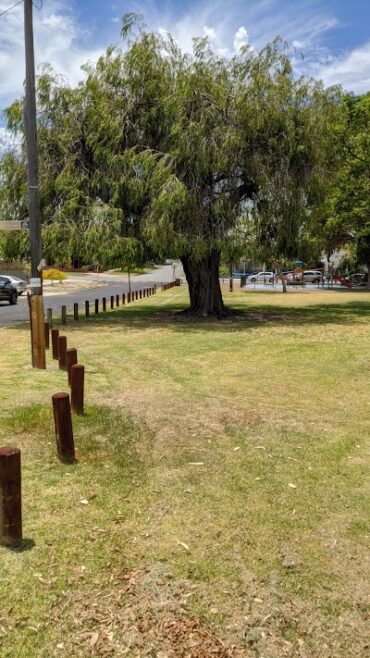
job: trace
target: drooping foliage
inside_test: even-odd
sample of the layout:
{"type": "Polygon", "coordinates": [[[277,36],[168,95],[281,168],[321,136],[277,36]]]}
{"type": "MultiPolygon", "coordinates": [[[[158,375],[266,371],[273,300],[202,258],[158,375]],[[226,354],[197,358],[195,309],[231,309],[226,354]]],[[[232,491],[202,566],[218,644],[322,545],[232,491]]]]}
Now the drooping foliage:
{"type": "MultiPolygon", "coordinates": [[[[109,48],[95,65],[85,65],[85,81],[72,90],[47,67],[38,82],[40,175],[44,252],[51,261],[69,258],[82,261],[97,260],[102,263],[116,263],[153,253],[181,258],[188,281],[192,312],[221,316],[226,312],[222,300],[218,274],[221,251],[227,249],[247,208],[255,218],[260,241],[281,256],[295,252],[309,212],[322,198],[321,178],[327,170],[330,150],[330,126],[340,104],[338,89],[324,91],[321,83],[303,78],[295,79],[283,45],[278,39],[256,54],[246,47],[232,60],[214,54],[207,39],[195,39],[193,56],[183,54],[170,36],[155,35],[142,28],[132,37],[133,18],[131,14],[124,19],[122,32],[127,42],[127,49],[109,48]]],[[[24,151],[13,159],[11,175],[2,168],[3,191],[0,201],[1,209],[12,206],[12,214],[25,215],[24,189],[18,189],[16,204],[7,198],[12,175],[24,176],[24,151]]],[[[8,111],[9,126],[22,132],[21,103],[16,103],[8,111]]]]}

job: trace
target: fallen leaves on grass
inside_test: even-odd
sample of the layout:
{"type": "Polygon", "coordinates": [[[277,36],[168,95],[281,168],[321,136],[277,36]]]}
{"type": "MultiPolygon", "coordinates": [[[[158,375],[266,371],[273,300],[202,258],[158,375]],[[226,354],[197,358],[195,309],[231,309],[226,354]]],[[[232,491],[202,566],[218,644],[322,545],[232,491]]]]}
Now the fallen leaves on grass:
{"type": "Polygon", "coordinates": [[[63,649],[66,655],[77,657],[93,657],[128,656],[132,658],[142,658],[152,656],[167,658],[243,658],[249,655],[243,647],[228,644],[199,620],[188,614],[186,608],[186,588],[189,584],[176,582],[172,579],[164,566],[160,564],[150,568],[125,568],[118,574],[107,573],[104,589],[88,593],[79,590],[66,594],[64,599],[54,606],[52,617],[60,623],[63,618],[66,634],[63,638],[63,649]]]}

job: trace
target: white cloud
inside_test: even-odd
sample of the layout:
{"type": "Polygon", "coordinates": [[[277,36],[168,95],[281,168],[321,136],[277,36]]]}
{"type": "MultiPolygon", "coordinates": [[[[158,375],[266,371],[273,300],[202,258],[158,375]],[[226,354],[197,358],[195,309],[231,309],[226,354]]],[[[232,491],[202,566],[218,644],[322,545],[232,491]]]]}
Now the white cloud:
{"type": "Polygon", "coordinates": [[[217,37],[216,30],[213,28],[206,25],[203,28],[203,35],[208,38],[210,42],[215,42],[217,37]]]}
{"type": "MultiPolygon", "coordinates": [[[[34,11],[35,50],[36,67],[45,62],[50,63],[57,73],[61,73],[71,84],[76,84],[82,77],[80,66],[87,61],[96,61],[103,50],[86,45],[86,33],[79,27],[74,19],[68,0],[48,0],[41,11],[34,11]]],[[[23,7],[20,5],[1,17],[0,66],[0,109],[6,107],[14,98],[19,97],[22,93],[25,74],[23,21],[23,7]]],[[[0,0],[0,11],[9,6],[9,0],[0,0]]]]}
{"type": "Polygon", "coordinates": [[[244,26],[240,26],[237,30],[235,34],[233,43],[233,47],[236,53],[238,53],[240,49],[249,44],[249,35],[247,30],[244,26]]]}
{"type": "Polygon", "coordinates": [[[325,64],[313,66],[315,75],[323,80],[326,85],[341,84],[345,88],[359,94],[364,93],[370,90],[370,41],[362,46],[351,51],[340,57],[335,58],[329,57],[325,64]]]}

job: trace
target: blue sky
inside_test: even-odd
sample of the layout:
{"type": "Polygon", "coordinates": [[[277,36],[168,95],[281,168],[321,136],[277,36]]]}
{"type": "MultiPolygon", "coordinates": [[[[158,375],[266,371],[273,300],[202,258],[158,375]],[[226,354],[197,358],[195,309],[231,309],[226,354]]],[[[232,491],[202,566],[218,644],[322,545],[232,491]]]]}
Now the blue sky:
{"type": "MultiPolygon", "coordinates": [[[[290,43],[296,72],[308,74],[322,79],[326,85],[341,84],[348,90],[359,94],[370,90],[370,0],[188,0],[187,2],[164,0],[62,0],[35,0],[35,5],[43,4],[39,11],[35,10],[36,63],[50,62],[56,71],[65,75],[72,85],[81,78],[80,65],[87,61],[95,61],[108,45],[120,43],[120,22],[123,14],[130,11],[142,12],[149,29],[170,31],[183,49],[190,51],[193,36],[207,35],[215,49],[226,56],[232,56],[242,44],[248,43],[257,50],[278,35],[290,43]]],[[[24,74],[23,30],[23,8],[22,4],[0,18],[0,111],[21,93],[24,74]]],[[[13,4],[16,0],[0,0],[0,12],[13,4]]],[[[6,142],[7,136],[0,122],[0,142],[6,142]]]]}

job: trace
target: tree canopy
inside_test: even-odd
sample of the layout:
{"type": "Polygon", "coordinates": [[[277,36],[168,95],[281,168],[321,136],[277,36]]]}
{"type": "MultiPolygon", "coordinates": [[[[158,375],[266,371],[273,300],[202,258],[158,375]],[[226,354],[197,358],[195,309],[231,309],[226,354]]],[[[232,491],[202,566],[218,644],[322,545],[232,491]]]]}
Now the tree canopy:
{"type": "MultiPolygon", "coordinates": [[[[164,36],[139,28],[132,37],[133,15],[124,18],[122,33],[126,41],[125,48],[109,48],[96,64],[85,65],[85,81],[73,89],[46,67],[38,79],[40,186],[44,254],[50,259],[70,258],[119,263],[135,254],[153,253],[181,258],[188,281],[192,313],[221,316],[226,313],[219,285],[220,255],[237,231],[247,209],[254,216],[260,241],[279,256],[295,254],[309,214],[322,202],[325,191],[322,182],[330,168],[333,150],[333,123],[341,109],[340,91],[335,88],[324,90],[321,82],[294,76],[284,45],[278,39],[257,54],[245,47],[231,60],[214,53],[207,39],[195,39],[193,55],[183,55],[170,35],[164,36]]],[[[23,149],[20,156],[12,155],[1,166],[0,206],[3,216],[23,216],[26,211],[25,190],[25,157],[23,149]]],[[[17,102],[7,110],[8,126],[22,134],[22,102],[17,102]]]]}

